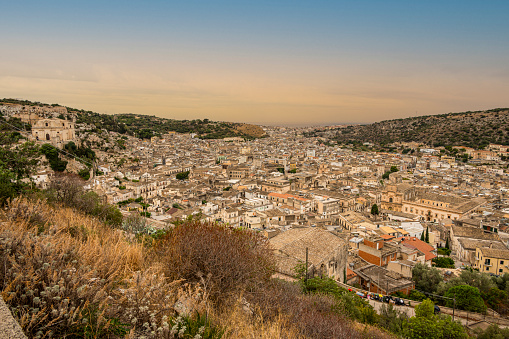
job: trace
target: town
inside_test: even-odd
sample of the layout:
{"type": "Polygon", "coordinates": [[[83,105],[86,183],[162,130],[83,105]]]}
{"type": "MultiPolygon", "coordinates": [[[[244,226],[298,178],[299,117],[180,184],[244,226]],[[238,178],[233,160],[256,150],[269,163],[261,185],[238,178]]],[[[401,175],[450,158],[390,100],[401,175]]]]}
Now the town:
{"type": "MultiPolygon", "coordinates": [[[[410,296],[414,293],[436,293],[434,287],[423,292],[425,283],[415,279],[415,267],[437,267],[444,282],[460,277],[463,271],[471,269],[494,276],[509,274],[509,175],[505,158],[508,153],[508,146],[492,144],[484,151],[459,146],[469,157],[463,162],[445,153],[445,148],[409,143],[392,145],[398,152],[358,151],[346,146],[328,146],[319,138],[307,135],[314,128],[263,127],[266,136],[252,140],[236,137],[217,139],[202,139],[191,133],[184,134],[173,132],[144,139],[104,130],[82,123],[75,123],[76,118],[61,106],[27,107],[19,105],[2,105],[0,110],[4,116],[31,124],[30,139],[40,144],[49,144],[64,150],[68,144],[91,147],[96,155],[93,166],[87,168],[81,159],[71,154],[60,154],[68,160],[67,170],[88,174],[85,188],[94,191],[108,203],[117,205],[124,216],[135,214],[144,217],[151,230],[163,229],[185,220],[201,220],[259,232],[268,239],[276,254],[278,278],[295,280],[297,266],[306,262],[309,276],[328,276],[340,284],[376,294],[410,296]]],[[[49,166],[45,166],[31,177],[40,188],[50,185],[54,173],[49,166]]],[[[508,311],[498,307],[493,313],[508,311]]]]}

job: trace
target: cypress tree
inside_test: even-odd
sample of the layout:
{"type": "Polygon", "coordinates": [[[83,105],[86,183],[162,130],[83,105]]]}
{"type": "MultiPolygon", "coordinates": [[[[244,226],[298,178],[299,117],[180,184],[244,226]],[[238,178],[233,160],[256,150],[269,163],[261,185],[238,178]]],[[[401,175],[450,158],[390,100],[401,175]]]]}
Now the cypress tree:
{"type": "Polygon", "coordinates": [[[429,228],[428,226],[426,230],[425,241],[427,243],[429,243],[429,228]]]}
{"type": "Polygon", "coordinates": [[[450,249],[449,240],[447,237],[445,247],[446,249],[450,249]]]}
{"type": "Polygon", "coordinates": [[[420,240],[423,241],[425,241],[424,234],[424,230],[421,234],[420,240]]]}

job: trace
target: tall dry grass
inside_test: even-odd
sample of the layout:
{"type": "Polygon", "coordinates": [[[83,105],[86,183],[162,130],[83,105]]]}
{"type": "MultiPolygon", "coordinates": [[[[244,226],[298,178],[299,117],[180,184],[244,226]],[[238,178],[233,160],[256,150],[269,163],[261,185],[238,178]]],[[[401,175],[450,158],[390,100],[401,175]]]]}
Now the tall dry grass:
{"type": "Polygon", "coordinates": [[[361,331],[355,323],[335,310],[333,300],[327,296],[303,295],[297,286],[275,282],[269,278],[273,270],[272,253],[264,240],[253,233],[210,224],[192,223],[180,225],[149,246],[119,229],[112,228],[99,220],[66,207],[53,207],[43,201],[18,198],[10,203],[7,209],[0,213],[0,292],[28,337],[33,338],[216,338],[335,338],[385,337],[385,335],[363,326],[361,331]]]}
{"type": "Polygon", "coordinates": [[[35,338],[67,336],[98,337],[108,335],[121,335],[131,327],[149,323],[152,331],[155,323],[159,329],[163,316],[172,314],[172,309],[165,307],[176,302],[181,284],[168,281],[164,276],[161,268],[147,260],[147,254],[143,244],[127,241],[123,232],[106,226],[97,220],[66,208],[55,209],[41,201],[35,201],[19,198],[10,203],[9,207],[2,217],[3,221],[0,225],[0,284],[2,295],[27,335],[35,338]]]}

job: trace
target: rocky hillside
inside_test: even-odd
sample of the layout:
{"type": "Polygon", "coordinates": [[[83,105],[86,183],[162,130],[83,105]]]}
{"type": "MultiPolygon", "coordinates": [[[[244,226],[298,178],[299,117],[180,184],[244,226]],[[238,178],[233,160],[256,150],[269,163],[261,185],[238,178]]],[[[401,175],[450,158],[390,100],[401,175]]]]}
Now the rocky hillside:
{"type": "Polygon", "coordinates": [[[509,145],[509,108],[498,108],[485,111],[467,112],[415,117],[382,121],[367,125],[352,125],[326,131],[315,130],[306,135],[311,136],[322,136],[341,144],[368,142],[381,145],[397,142],[416,142],[421,144],[435,147],[448,145],[452,146],[459,145],[481,149],[491,143],[509,145]]]}
{"type": "MultiPolygon", "coordinates": [[[[98,129],[103,129],[116,132],[123,134],[127,134],[142,138],[149,138],[153,136],[158,136],[171,131],[182,133],[196,133],[201,139],[219,139],[227,137],[242,137],[247,139],[251,139],[263,137],[266,134],[260,126],[246,124],[226,122],[215,122],[208,119],[182,120],[169,119],[153,116],[137,114],[120,114],[110,115],[87,111],[70,107],[65,107],[67,110],[67,115],[76,119],[77,124],[82,123],[94,126],[98,129]]],[[[9,99],[1,99],[0,105],[8,105],[12,107],[16,105],[21,105],[22,110],[28,112],[42,111],[46,108],[52,111],[62,107],[56,104],[49,105],[38,102],[33,102],[25,100],[9,99]]],[[[58,116],[64,119],[64,116],[60,115],[58,116]]]]}

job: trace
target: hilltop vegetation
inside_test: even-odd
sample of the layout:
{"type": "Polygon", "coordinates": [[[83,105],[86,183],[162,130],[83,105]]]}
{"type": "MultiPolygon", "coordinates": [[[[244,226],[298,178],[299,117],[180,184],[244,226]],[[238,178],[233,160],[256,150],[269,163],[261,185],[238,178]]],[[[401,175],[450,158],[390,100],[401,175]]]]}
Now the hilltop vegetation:
{"type": "Polygon", "coordinates": [[[354,144],[368,142],[380,145],[385,145],[397,142],[415,142],[433,147],[446,146],[463,146],[482,149],[491,143],[509,145],[509,108],[498,108],[493,110],[471,112],[453,113],[438,115],[411,117],[403,119],[388,120],[366,125],[352,125],[330,131],[321,131],[317,130],[307,134],[309,136],[322,136],[341,144],[354,144]]]}
{"type": "MultiPolygon", "coordinates": [[[[93,126],[97,129],[102,129],[135,136],[143,139],[161,135],[172,131],[180,133],[196,133],[200,139],[217,139],[229,137],[240,137],[248,139],[263,137],[265,134],[261,127],[254,125],[226,122],[215,122],[208,119],[182,120],[169,119],[153,116],[138,114],[119,114],[111,115],[98,113],[70,107],[67,107],[68,113],[77,115],[76,123],[85,123],[93,126]]],[[[37,102],[31,102],[26,100],[6,99],[1,99],[0,103],[18,104],[26,106],[59,106],[56,104],[48,105],[37,102]]]]}

